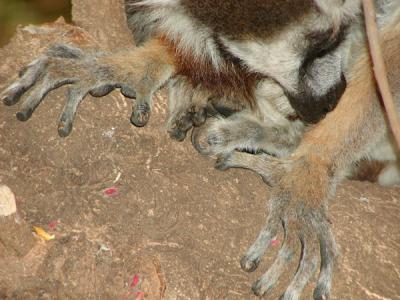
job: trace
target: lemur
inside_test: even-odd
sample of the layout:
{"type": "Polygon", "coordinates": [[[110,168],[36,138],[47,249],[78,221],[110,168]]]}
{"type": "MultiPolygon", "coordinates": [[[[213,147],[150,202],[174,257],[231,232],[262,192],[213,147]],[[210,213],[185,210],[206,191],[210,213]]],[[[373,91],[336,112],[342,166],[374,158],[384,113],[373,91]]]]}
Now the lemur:
{"type": "MultiPolygon", "coordinates": [[[[304,120],[296,119],[296,113],[291,105],[284,89],[271,78],[265,77],[256,82],[254,107],[249,107],[249,103],[242,101],[236,93],[230,97],[226,94],[218,96],[200,86],[195,87],[183,76],[177,76],[168,82],[170,116],[167,124],[172,138],[183,141],[187,132],[193,125],[197,127],[193,132],[192,138],[195,148],[203,154],[220,156],[239,149],[252,152],[265,152],[278,157],[288,155],[297,147],[302,135],[306,129],[304,120]],[[198,127],[205,122],[205,110],[210,109],[210,103],[225,111],[224,116],[231,116],[224,120],[212,121],[206,126],[198,127]],[[198,142],[199,130],[207,137],[207,148],[202,148],[198,142]],[[232,115],[233,111],[242,113],[232,115]]],[[[347,178],[363,178],[360,169],[370,161],[382,161],[382,166],[377,175],[372,178],[382,185],[391,185],[400,183],[400,174],[399,155],[392,143],[378,147],[366,158],[362,158],[367,163],[357,162],[348,167],[347,178]]],[[[132,5],[127,5],[128,17],[128,24],[133,33],[137,45],[141,44],[156,32],[161,19],[157,15],[149,16],[149,12],[132,5]]],[[[342,64],[344,78],[348,77],[346,72],[357,53],[356,47],[360,47],[360,40],[363,36],[363,23],[358,19],[353,19],[349,24],[348,33],[338,54],[342,57],[337,62],[342,64]]],[[[380,16],[386,16],[390,2],[377,1],[380,16]]],[[[318,80],[322,80],[333,70],[326,70],[323,74],[317,72],[318,80]]],[[[211,108],[212,114],[221,117],[221,113],[211,108]]]]}
{"type": "MultiPolygon", "coordinates": [[[[321,257],[320,274],[314,293],[314,299],[328,299],[330,292],[331,280],[337,253],[327,216],[327,199],[346,167],[370,146],[363,133],[378,123],[382,116],[379,104],[370,99],[357,107],[347,107],[361,98],[352,96],[358,87],[367,97],[375,94],[367,60],[360,69],[358,61],[351,69],[354,74],[366,79],[365,85],[347,71],[348,66],[353,64],[349,55],[352,34],[360,29],[360,0],[254,0],[250,1],[218,0],[126,0],[127,17],[138,38],[145,40],[141,46],[112,53],[84,50],[68,45],[54,45],[20,72],[20,78],[4,91],[2,98],[7,105],[15,104],[27,91],[31,90],[17,114],[19,120],[26,122],[49,91],[70,83],[67,101],[60,116],[58,130],[60,136],[67,136],[71,131],[77,107],[87,94],[101,97],[118,87],[125,96],[136,99],[130,121],[137,126],[144,126],[150,117],[153,93],[162,86],[170,85],[170,133],[178,139],[183,139],[188,128],[204,123],[206,116],[204,110],[209,103],[228,102],[241,111],[225,119],[214,120],[208,136],[211,151],[222,155],[218,164],[223,168],[239,166],[257,170],[273,187],[268,220],[259,237],[240,262],[245,271],[254,271],[280,225],[285,229],[285,240],[276,260],[269,270],[253,285],[253,291],[260,296],[273,287],[295,248],[300,245],[302,250],[299,267],[281,299],[299,299],[304,287],[317,267],[318,250],[321,257]],[[254,155],[234,151],[237,145],[262,149],[281,158],[274,158],[266,154],[254,155]],[[221,143],[221,128],[232,132],[239,128],[238,135],[229,134],[235,147],[221,143]],[[313,124],[319,121],[303,136],[305,124],[313,124]],[[336,109],[320,121],[326,114],[334,109],[343,93],[343,100],[336,109]],[[371,123],[364,124],[365,111],[371,119],[371,123]],[[257,146],[258,134],[264,140],[257,146]],[[346,83],[349,78],[350,85],[345,93],[346,83]]],[[[399,5],[396,0],[382,1],[378,3],[382,8],[391,5],[390,11],[398,11],[399,5]]],[[[396,26],[387,35],[399,33],[396,26]]],[[[384,132],[383,126],[381,131],[372,132],[374,136],[384,132]]],[[[397,52],[396,47],[392,46],[390,55],[397,52]]]]}

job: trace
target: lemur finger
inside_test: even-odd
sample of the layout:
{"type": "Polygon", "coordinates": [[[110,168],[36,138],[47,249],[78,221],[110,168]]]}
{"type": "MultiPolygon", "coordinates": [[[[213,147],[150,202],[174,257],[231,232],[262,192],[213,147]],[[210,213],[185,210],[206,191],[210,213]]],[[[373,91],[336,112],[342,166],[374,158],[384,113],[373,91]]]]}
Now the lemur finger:
{"type": "Polygon", "coordinates": [[[193,124],[194,126],[198,127],[205,123],[207,117],[207,113],[205,108],[202,108],[195,112],[192,118],[193,124]]]}
{"type": "Polygon", "coordinates": [[[138,98],[140,99],[136,99],[136,102],[134,106],[132,114],[130,119],[132,124],[138,127],[142,127],[146,125],[150,117],[151,111],[151,101],[150,96],[149,96],[144,99],[138,98]]]}
{"type": "Polygon", "coordinates": [[[117,86],[113,84],[102,84],[93,88],[89,91],[90,95],[94,97],[102,97],[107,95],[114,90],[117,86]]]}
{"type": "Polygon", "coordinates": [[[286,230],[284,242],[281,249],[279,250],[277,258],[267,272],[262,276],[253,284],[252,289],[256,295],[261,296],[266,293],[273,288],[286,268],[289,262],[292,260],[295,249],[299,241],[295,234],[286,230]]]}
{"type": "Polygon", "coordinates": [[[324,300],[329,299],[331,287],[332,280],[334,269],[338,254],[337,248],[334,236],[328,224],[324,222],[325,223],[320,225],[319,239],[320,243],[320,247],[321,261],[320,272],[317,284],[314,290],[313,296],[315,300],[324,300]]]}
{"type": "Polygon", "coordinates": [[[72,129],[75,116],[77,108],[80,103],[89,92],[89,89],[80,87],[81,88],[70,88],[68,91],[68,97],[67,101],[59,118],[58,133],[61,137],[65,137],[69,135],[72,129]]]}
{"type": "Polygon", "coordinates": [[[220,170],[226,170],[230,168],[242,168],[250,170],[255,172],[259,174],[267,184],[273,186],[279,181],[280,177],[279,167],[276,163],[276,159],[271,155],[263,153],[257,154],[251,154],[244,152],[234,151],[229,153],[220,155],[217,160],[215,167],[220,170]]]}
{"type": "Polygon", "coordinates": [[[237,151],[232,151],[234,152],[225,153],[218,155],[215,165],[215,168],[218,170],[223,171],[227,170],[231,168],[243,168],[239,165],[242,163],[236,164],[235,160],[239,158],[236,157],[237,151]],[[233,156],[233,160],[232,158],[233,156]]]}
{"type": "Polygon", "coordinates": [[[242,269],[247,272],[251,272],[255,270],[258,266],[260,262],[262,257],[268,248],[272,240],[277,234],[280,222],[273,217],[269,217],[266,225],[261,231],[258,236],[256,240],[248,250],[244,257],[241,259],[240,264],[242,269]]]}
{"type": "Polygon", "coordinates": [[[188,130],[193,127],[192,114],[193,113],[186,113],[179,119],[175,122],[175,126],[171,129],[169,131],[170,137],[174,139],[179,141],[183,141],[186,137],[188,130]]]}
{"type": "Polygon", "coordinates": [[[23,103],[20,110],[16,115],[17,119],[21,121],[27,121],[31,116],[34,111],[44,98],[49,92],[62,86],[66,84],[70,84],[74,82],[74,79],[54,79],[49,76],[51,75],[46,75],[41,82],[35,86],[26,99],[23,103]]]}
{"type": "Polygon", "coordinates": [[[208,151],[209,147],[207,140],[207,130],[204,125],[203,127],[194,127],[192,131],[191,139],[193,147],[201,154],[203,155],[207,155],[212,154],[208,151]]]}
{"type": "Polygon", "coordinates": [[[1,97],[3,101],[6,105],[13,105],[17,103],[25,92],[33,86],[44,71],[46,67],[47,61],[46,57],[41,57],[28,65],[21,74],[21,78],[12,84],[3,92],[1,97]]]}
{"type": "Polygon", "coordinates": [[[196,111],[194,107],[189,111],[185,112],[181,117],[176,120],[173,128],[169,131],[170,137],[174,139],[179,141],[183,141],[186,137],[188,131],[194,126],[198,127],[202,125],[205,121],[207,116],[206,112],[204,108],[202,108],[196,111]]]}
{"type": "Polygon", "coordinates": [[[185,130],[182,130],[176,126],[168,130],[168,132],[171,138],[178,141],[182,141],[186,138],[187,134],[188,131],[191,127],[185,130]]]}
{"type": "MultiPolygon", "coordinates": [[[[302,251],[299,265],[295,275],[288,287],[284,293],[280,298],[280,300],[296,300],[300,299],[301,294],[305,286],[315,272],[317,268],[318,256],[316,247],[313,244],[313,240],[312,236],[308,235],[300,235],[300,239],[302,246],[302,251]]],[[[305,227],[312,227],[305,224],[302,225],[305,227]]],[[[307,228],[307,231],[312,230],[311,228],[307,228]]]]}
{"type": "MultiPolygon", "coordinates": [[[[218,139],[217,135],[212,134],[214,126],[219,123],[220,119],[215,117],[207,119],[206,123],[199,127],[195,127],[192,132],[192,143],[195,149],[200,153],[204,155],[210,155],[217,154],[228,153],[234,150],[227,147],[220,146],[225,150],[221,151],[215,151],[216,148],[214,144],[214,139],[218,139]]],[[[216,115],[219,117],[221,115],[216,115]]]]}
{"type": "Polygon", "coordinates": [[[135,99],[136,97],[136,91],[131,87],[127,85],[123,84],[121,86],[121,93],[126,97],[131,99],[135,99]]]}
{"type": "Polygon", "coordinates": [[[126,97],[132,99],[136,98],[136,93],[134,89],[124,84],[103,83],[102,84],[98,84],[97,86],[92,88],[89,92],[91,96],[98,97],[102,97],[107,95],[115,89],[118,88],[122,89],[121,90],[121,94],[126,97]]]}
{"type": "Polygon", "coordinates": [[[175,127],[169,130],[168,131],[170,138],[171,138],[177,141],[182,141],[186,138],[187,134],[187,131],[182,131],[175,127]]]}
{"type": "Polygon", "coordinates": [[[192,122],[193,115],[192,113],[188,113],[186,114],[176,122],[176,126],[182,131],[187,131],[191,128],[193,127],[193,120],[192,122]]]}

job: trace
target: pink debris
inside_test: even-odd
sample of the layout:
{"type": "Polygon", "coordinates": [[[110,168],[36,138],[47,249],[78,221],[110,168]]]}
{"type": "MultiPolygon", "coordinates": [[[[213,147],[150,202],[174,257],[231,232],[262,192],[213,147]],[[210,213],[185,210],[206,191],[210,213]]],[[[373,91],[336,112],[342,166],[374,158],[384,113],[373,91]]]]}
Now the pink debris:
{"type": "Polygon", "coordinates": [[[276,238],[275,238],[271,241],[271,245],[274,246],[278,246],[279,244],[279,240],[276,238]]]}
{"type": "Polygon", "coordinates": [[[53,220],[48,223],[48,227],[53,230],[55,230],[57,226],[59,223],[59,221],[57,220],[53,220]]]}
{"type": "Polygon", "coordinates": [[[144,292],[140,290],[136,292],[135,296],[135,300],[140,300],[144,299],[144,292]]]}
{"type": "Polygon", "coordinates": [[[105,188],[104,193],[105,195],[110,197],[115,196],[118,194],[118,189],[115,187],[111,187],[106,189],[105,188]]]}
{"type": "Polygon", "coordinates": [[[138,275],[134,275],[133,279],[130,286],[132,288],[136,287],[139,282],[139,277],[138,275]]]}
{"type": "Polygon", "coordinates": [[[139,290],[138,289],[140,283],[140,279],[138,275],[136,274],[135,274],[132,279],[132,281],[127,292],[122,298],[122,300],[126,300],[130,299],[132,294],[136,291],[134,300],[140,300],[144,299],[144,292],[139,290]]]}

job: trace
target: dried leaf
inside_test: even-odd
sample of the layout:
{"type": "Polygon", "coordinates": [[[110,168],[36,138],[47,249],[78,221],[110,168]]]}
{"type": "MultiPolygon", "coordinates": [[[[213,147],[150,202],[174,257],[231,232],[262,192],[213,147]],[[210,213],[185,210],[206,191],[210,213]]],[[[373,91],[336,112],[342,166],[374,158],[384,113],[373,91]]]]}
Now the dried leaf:
{"type": "Polygon", "coordinates": [[[42,238],[47,241],[51,240],[55,238],[55,235],[51,235],[46,232],[43,228],[35,226],[33,226],[33,228],[37,235],[41,237],[42,238]]]}

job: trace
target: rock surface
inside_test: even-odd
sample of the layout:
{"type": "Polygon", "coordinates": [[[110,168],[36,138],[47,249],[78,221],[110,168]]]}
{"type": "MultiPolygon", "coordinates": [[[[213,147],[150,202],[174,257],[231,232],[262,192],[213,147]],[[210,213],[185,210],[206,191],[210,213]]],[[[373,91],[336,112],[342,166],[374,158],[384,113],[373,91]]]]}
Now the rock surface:
{"type": "Polygon", "coordinates": [[[28,253],[36,243],[32,233],[31,227],[22,219],[20,217],[17,211],[15,196],[9,187],[4,185],[0,185],[0,248],[6,251],[6,254],[17,255],[15,256],[22,257],[28,253]]]}

